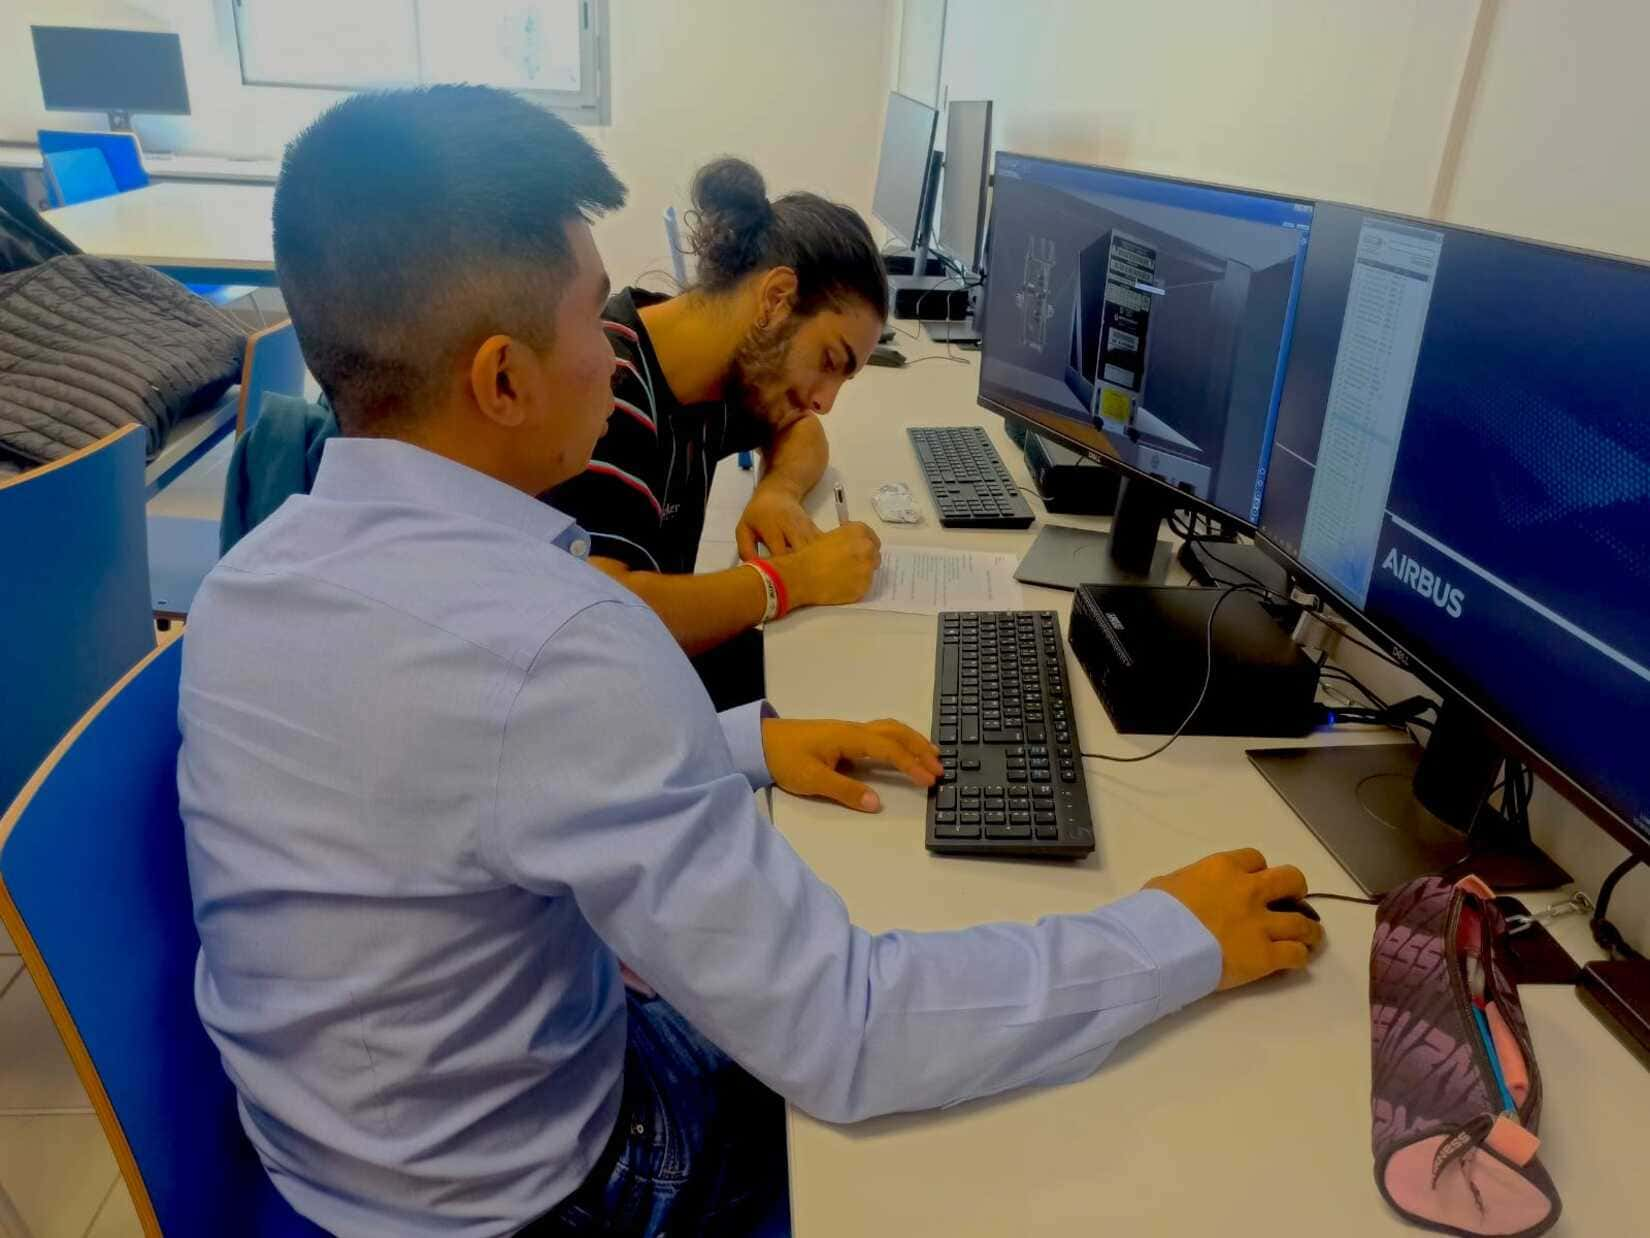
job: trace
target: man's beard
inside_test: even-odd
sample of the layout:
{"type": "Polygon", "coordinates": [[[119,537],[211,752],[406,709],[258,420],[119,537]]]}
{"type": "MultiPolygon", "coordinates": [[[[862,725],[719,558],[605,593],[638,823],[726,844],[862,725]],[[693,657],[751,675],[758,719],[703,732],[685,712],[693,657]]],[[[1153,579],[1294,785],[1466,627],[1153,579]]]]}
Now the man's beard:
{"type": "Polygon", "coordinates": [[[806,411],[793,404],[788,397],[784,380],[791,343],[802,323],[793,313],[778,327],[765,329],[752,326],[733,357],[725,387],[730,402],[777,426],[787,423],[806,411]]]}

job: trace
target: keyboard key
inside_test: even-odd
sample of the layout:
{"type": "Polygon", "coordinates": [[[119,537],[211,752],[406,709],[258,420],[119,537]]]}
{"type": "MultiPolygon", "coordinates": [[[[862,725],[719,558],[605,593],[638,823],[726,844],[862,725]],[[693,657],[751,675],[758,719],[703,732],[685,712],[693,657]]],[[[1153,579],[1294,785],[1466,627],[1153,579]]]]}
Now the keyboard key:
{"type": "Polygon", "coordinates": [[[1030,824],[1032,819],[1030,812],[1020,811],[1014,811],[1009,813],[1009,822],[1016,824],[1030,824]]]}
{"type": "Polygon", "coordinates": [[[1077,776],[1075,771],[1062,769],[1060,777],[1062,782],[1067,783],[1072,783],[1077,781],[1077,776]]]}
{"type": "Polygon", "coordinates": [[[956,788],[948,785],[937,790],[936,807],[941,810],[953,809],[957,801],[956,788]]]}
{"type": "Polygon", "coordinates": [[[977,811],[964,810],[959,813],[959,822],[964,825],[979,825],[981,820],[981,814],[977,811]]]}
{"type": "Polygon", "coordinates": [[[987,839],[1002,839],[1006,840],[1027,839],[1032,838],[1032,827],[1028,825],[1005,823],[993,823],[987,825],[985,831],[987,839]]]}
{"type": "Polygon", "coordinates": [[[1027,772],[1023,769],[1014,769],[1010,768],[1007,772],[1006,776],[1011,783],[1023,783],[1027,781],[1027,772]]]}
{"type": "Polygon", "coordinates": [[[983,815],[986,825],[1001,824],[1006,821],[1006,813],[1002,811],[988,811],[983,815]]]}
{"type": "Polygon", "coordinates": [[[1040,825],[1052,825],[1056,824],[1056,815],[1051,811],[1037,811],[1034,816],[1035,822],[1040,825]]]}
{"type": "Polygon", "coordinates": [[[954,824],[956,821],[956,813],[954,812],[936,810],[934,817],[936,824],[954,824]]]}
{"type": "Polygon", "coordinates": [[[943,745],[958,743],[958,729],[954,727],[941,726],[937,738],[937,743],[943,745]]]}
{"type": "Polygon", "coordinates": [[[936,839],[955,840],[978,839],[980,835],[980,828],[978,824],[959,823],[945,825],[935,824],[934,835],[936,839]]]}
{"type": "Polygon", "coordinates": [[[1056,824],[1039,822],[1034,826],[1036,837],[1040,840],[1050,841],[1059,839],[1059,832],[1056,824]]]}
{"type": "Polygon", "coordinates": [[[978,758],[968,757],[961,760],[961,768],[966,771],[977,771],[981,769],[981,764],[978,758]]]}

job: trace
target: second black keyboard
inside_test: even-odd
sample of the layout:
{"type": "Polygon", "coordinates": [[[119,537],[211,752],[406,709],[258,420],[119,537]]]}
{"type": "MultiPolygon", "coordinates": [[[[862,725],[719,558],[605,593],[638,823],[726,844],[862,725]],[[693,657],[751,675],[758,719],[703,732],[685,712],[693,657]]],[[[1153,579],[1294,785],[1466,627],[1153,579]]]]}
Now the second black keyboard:
{"type": "Polygon", "coordinates": [[[930,851],[957,854],[1077,858],[1093,852],[1094,836],[1066,672],[1065,649],[1053,611],[942,612],[938,624],[932,737],[940,750],[944,773],[929,795],[925,842],[930,851]]]}
{"type": "Polygon", "coordinates": [[[978,427],[911,427],[907,430],[944,527],[1023,528],[1033,524],[1034,514],[984,430],[978,427]]]}

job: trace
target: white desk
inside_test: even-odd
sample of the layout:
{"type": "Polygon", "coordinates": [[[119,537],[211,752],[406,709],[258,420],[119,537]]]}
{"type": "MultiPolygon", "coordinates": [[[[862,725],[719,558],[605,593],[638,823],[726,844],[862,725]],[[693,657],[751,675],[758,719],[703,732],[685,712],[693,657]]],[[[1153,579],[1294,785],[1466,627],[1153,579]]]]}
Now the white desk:
{"type": "Polygon", "coordinates": [[[46,219],[83,250],[99,256],[125,258],[165,270],[186,282],[217,282],[271,285],[275,284],[271,216],[274,189],[265,186],[168,182],[46,212],[46,219]]]}
{"type": "MultiPolygon", "coordinates": [[[[797,1238],[1059,1234],[1175,1235],[1414,1235],[1383,1204],[1373,1182],[1369,1110],[1368,954],[1373,908],[1321,903],[1328,943],[1306,976],[1279,978],[1205,1000],[1127,1042],[1094,1077],[1073,1086],[1027,1091],[935,1113],[833,1128],[791,1110],[788,1125],[793,1223],[797,1238]]],[[[1273,861],[1299,864],[1314,890],[1356,892],[1352,882],[1245,760],[1243,739],[1188,738],[1140,765],[1084,764],[1099,838],[1097,854],[1076,865],[932,858],[923,848],[923,793],[882,779],[883,813],[870,819],[775,792],[774,822],[868,929],[938,929],[1087,909],[1211,851],[1255,844],[1273,861]]],[[[1548,1092],[1542,1154],[1565,1200],[1558,1235],[1643,1233],[1643,1192],[1637,1179],[1650,1079],[1566,988],[1528,988],[1523,992],[1548,1092]]],[[[872,519],[883,541],[1021,550],[1037,531],[961,533],[937,526],[904,432],[908,424],[984,424],[1017,479],[1028,481],[1020,455],[1002,435],[1002,422],[975,407],[973,360],[966,366],[937,361],[902,370],[874,369],[847,387],[826,424],[852,512],[872,519]],[[931,523],[911,528],[875,523],[867,498],[879,483],[905,480],[922,499],[931,523]]],[[[766,639],[769,698],[787,716],[897,717],[926,732],[932,698],[933,618],[819,609],[770,625],[766,639]]],[[[1070,669],[1079,733],[1090,751],[1141,752],[1155,740],[1117,735],[1076,663],[1070,669]]],[[[1560,937],[1577,958],[1597,957],[1582,924],[1561,922],[1560,937]]],[[[1027,605],[1069,611],[1070,594],[1028,588],[1027,605]]],[[[811,501],[822,526],[834,523],[827,485],[811,501]]],[[[748,476],[723,468],[717,488],[748,486],[748,476]]],[[[1346,735],[1331,742],[1391,742],[1385,734],[1346,735]]],[[[934,351],[902,340],[906,352],[934,351]]]]}

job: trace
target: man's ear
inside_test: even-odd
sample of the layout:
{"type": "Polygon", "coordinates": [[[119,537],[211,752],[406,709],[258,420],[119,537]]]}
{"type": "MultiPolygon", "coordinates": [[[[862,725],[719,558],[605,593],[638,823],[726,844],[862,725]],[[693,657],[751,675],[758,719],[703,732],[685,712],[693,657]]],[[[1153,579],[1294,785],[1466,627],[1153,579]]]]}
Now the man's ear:
{"type": "Polygon", "coordinates": [[[760,328],[770,328],[782,324],[794,309],[799,287],[798,278],[793,268],[781,266],[770,269],[762,278],[758,287],[756,323],[760,328]]]}
{"type": "Polygon", "coordinates": [[[476,350],[470,366],[470,391],[477,408],[483,416],[501,426],[513,428],[522,424],[527,415],[522,386],[528,377],[520,371],[527,358],[527,350],[510,336],[494,335],[486,339],[476,350]]]}

